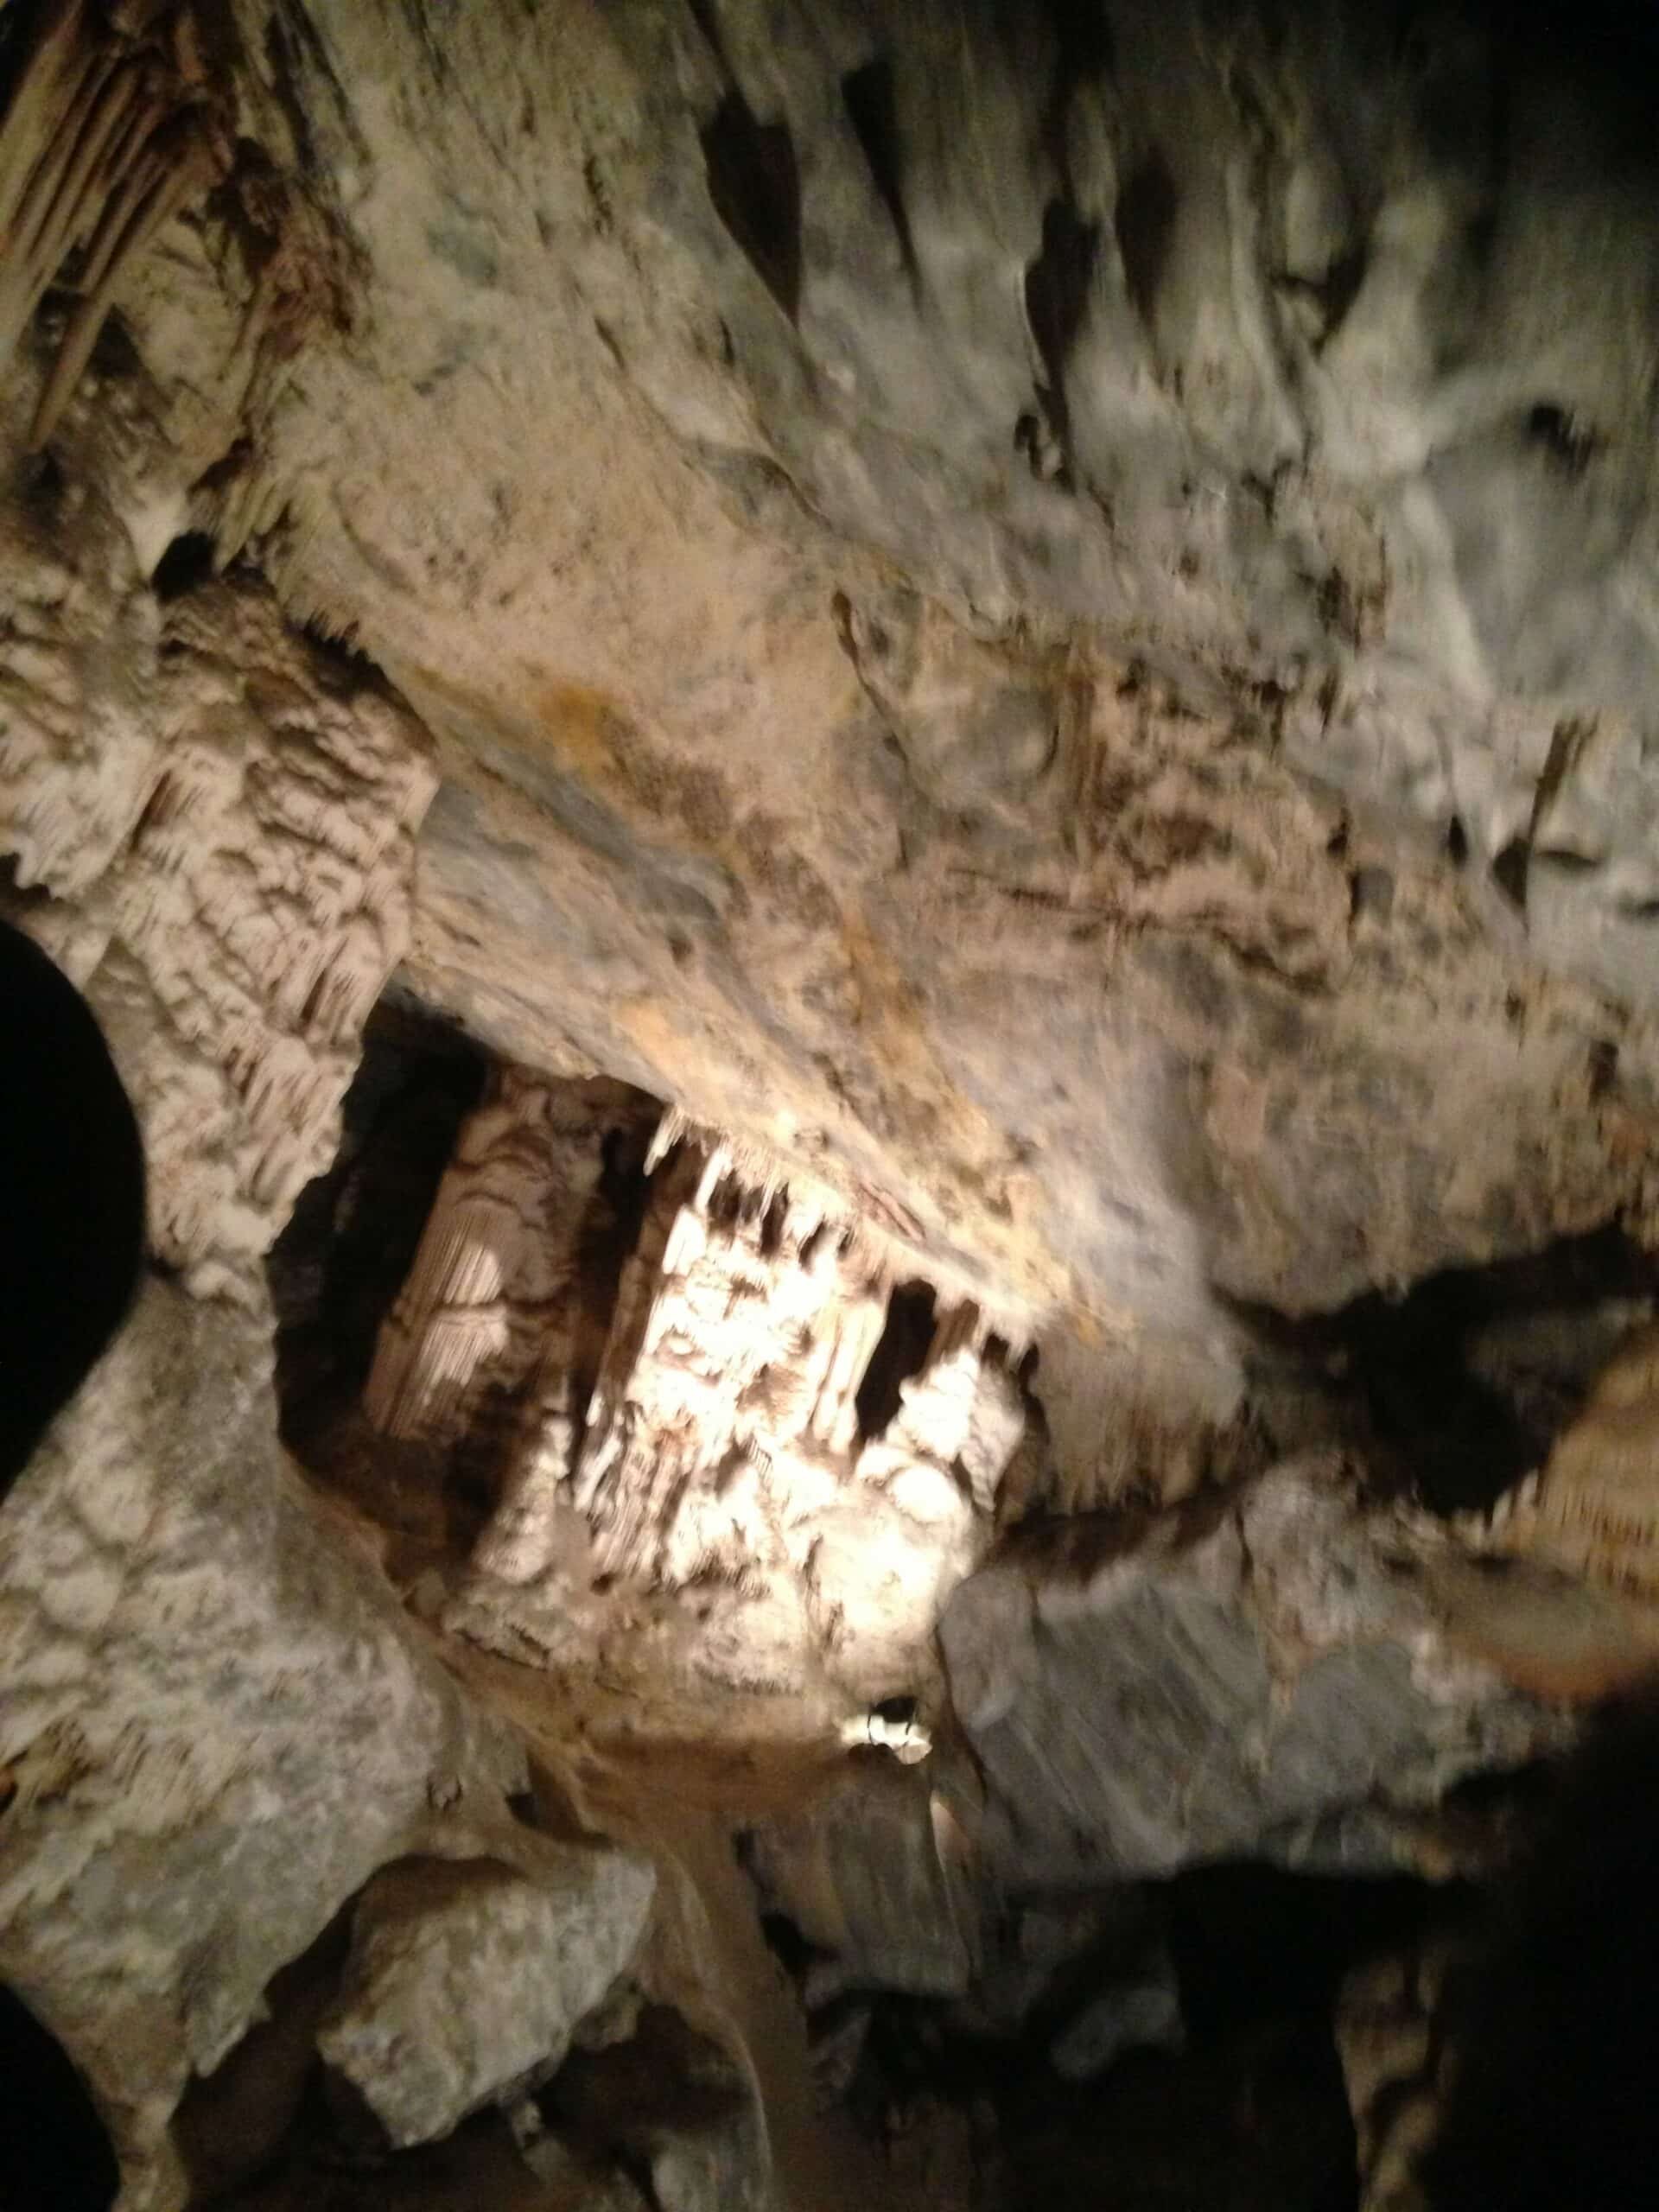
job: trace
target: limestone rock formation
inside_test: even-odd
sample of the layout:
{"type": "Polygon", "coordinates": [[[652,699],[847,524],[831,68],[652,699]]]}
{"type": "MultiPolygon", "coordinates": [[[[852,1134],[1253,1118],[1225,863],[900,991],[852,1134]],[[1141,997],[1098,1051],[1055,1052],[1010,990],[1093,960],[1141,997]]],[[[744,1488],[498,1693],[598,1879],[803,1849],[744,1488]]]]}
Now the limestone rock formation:
{"type": "MultiPolygon", "coordinates": [[[[289,607],[372,653],[432,729],[445,779],[426,819],[408,980],[526,1066],[587,1060],[823,1175],[1064,1342],[1133,1325],[1185,1343],[1203,1396],[1238,1380],[1210,1285],[1306,1311],[1454,1261],[1519,1250],[1637,1201],[1655,1084],[1647,1027],[1536,964],[1640,995],[1643,798],[1640,620],[1580,612],[1642,599],[1643,392],[1631,353],[1652,226],[1594,114],[1631,96],[1486,25],[1393,43],[1364,9],[1335,6],[1330,39],[1183,5],[1161,26],[1047,11],[1005,40],[990,10],[918,6],[879,39],[859,10],[579,7],[525,20],[486,7],[441,58],[411,10],[238,3],[221,41],[194,8],[111,22],[91,6],[47,10],[56,45],[20,63],[9,162],[52,189],[41,143],[71,86],[139,68],[226,180],[120,264],[108,345],[60,416],[51,450],[73,499],[113,467],[144,577],[177,531],[252,551],[289,607]],[[1520,159],[1483,167],[1501,84],[1520,159]],[[1436,131],[1449,101],[1472,139],[1460,156],[1436,131]]],[[[62,350],[50,319],[14,356],[20,445],[62,350]]]]}
{"type": "Polygon", "coordinates": [[[848,1988],[887,1988],[922,1994],[961,1996],[969,1986],[980,1951],[979,1904],[968,1865],[955,1848],[933,1779],[923,1770],[906,1770],[884,1760],[861,1764],[809,1809],[766,1822],[747,1839],[751,1867],[770,1910],[785,1914],[810,1944],[828,1955],[812,1969],[808,1992],[814,2006],[823,2006],[848,1988]]]}
{"type": "Polygon", "coordinates": [[[1431,1806],[1463,1773],[1523,1761],[1560,1738],[1555,1709],[1509,1688],[1497,1669],[1462,1649],[1426,1561],[1452,1540],[1362,1502],[1337,1460],[1285,1462],[1253,1484],[1148,1521],[1077,1525],[988,1566],[955,1592],[940,1629],[954,1703],[986,1777],[982,1851],[1007,1881],[1072,1886],[1165,1872],[1193,1860],[1248,1853],[1389,1864],[1389,1815],[1431,1806]]]}
{"type": "Polygon", "coordinates": [[[1414,1995],[1355,1980],[1217,2030],[1135,1886],[1239,1854],[1333,1876],[1486,1874],[1465,1779],[1498,1797],[1659,1654],[1650,1446],[1659,1079],[1655,168],[1652,41],[1514,8],[860,1],[22,0],[0,13],[0,905],[85,992],[143,1128],[153,1266],[133,1319],[20,1479],[0,1530],[0,1974],[89,2084],[122,2169],[122,2212],[310,2206],[926,2202],[988,2211],[1173,2187],[1162,2143],[1205,2114],[1199,2172],[1294,2212],[1349,2158],[1334,2010],[1377,2202],[1416,2180],[1371,2088],[1422,2060],[1414,1995]],[[370,1173],[385,1128],[359,1090],[350,1166],[334,1156],[371,1012],[386,993],[453,1028],[486,1079],[442,1180],[370,1173]],[[272,1389],[266,1255],[286,1230],[378,1347],[317,1407],[302,1360],[272,1389]],[[1402,1382],[1367,1351],[1445,1283],[1533,1271],[1402,1382]],[[1045,2164],[1039,2136],[1086,2101],[1101,2129],[1045,2164]],[[375,1269],[376,1211],[401,1186],[408,1213],[375,1269]]]}
{"type": "Polygon", "coordinates": [[[410,1863],[385,1869],[372,1881],[353,1906],[352,1949],[340,1993],[317,2038],[323,2058],[356,2087],[394,2145],[404,2146],[448,2134],[461,2120],[486,2102],[505,2104],[556,2072],[583,2016],[595,2010],[631,1961],[644,1932],[654,1883],[651,1866],[614,1851],[566,1852],[559,1881],[547,1869],[533,1882],[504,1866],[474,1861],[410,1863]]]}
{"type": "Polygon", "coordinates": [[[1581,1413],[1560,1435],[1545,1466],[1500,1499],[1476,1535],[1497,1553],[1529,1557],[1631,1594],[1659,1647],[1659,1338],[1650,1326],[1632,1332],[1600,1374],[1581,1413]]]}
{"type": "MultiPolygon", "coordinates": [[[[604,1224],[603,1145],[626,1116],[622,1101],[601,1085],[577,1091],[506,1066],[465,1127],[433,1208],[410,1279],[385,1321],[365,1392],[365,1408],[376,1429],[394,1437],[453,1446],[481,1427],[511,1426],[528,1389],[535,1389],[524,1450],[532,1464],[572,1452],[579,1421],[585,1295],[576,1275],[604,1224]]],[[[512,1478],[515,1494],[529,1480],[528,1471],[512,1478]]]]}
{"type": "Polygon", "coordinates": [[[423,734],[380,685],[291,632],[266,589],[214,583],[162,606],[151,596],[119,521],[95,512],[66,537],[35,513],[4,513],[6,721],[0,732],[0,830],[19,886],[64,901],[22,916],[83,989],[103,1021],[145,1135],[153,1249],[202,1287],[257,1294],[258,1264],[303,1185],[330,1158],[363,1024],[409,942],[415,832],[435,787],[423,734]]]}
{"type": "Polygon", "coordinates": [[[508,1071],[462,1131],[408,1281],[386,1321],[365,1398],[377,1432],[475,1458],[488,1469],[496,1502],[445,1618],[452,1630],[518,1657],[539,1649],[576,1664],[642,1595],[677,1603],[683,1666],[775,1689],[829,1675],[854,1696],[880,1697],[932,1675],[927,1647],[942,1596],[981,1556],[995,1527],[1003,1479],[1026,1433],[1027,1405],[1002,1344],[970,1302],[938,1313],[912,1374],[899,1374],[870,1434],[863,1408],[892,1319],[893,1288],[886,1242],[757,1158],[661,1129],[635,1245],[612,1285],[595,1256],[619,1224],[601,1187],[605,1138],[635,1109],[601,1086],[545,1084],[508,1071]]]}
{"type": "Polygon", "coordinates": [[[780,1452],[815,1451],[845,1457],[855,1436],[855,1394],[875,1345],[884,1313],[877,1265],[853,1250],[849,1226],[739,1178],[720,1150],[703,1157],[694,1149],[671,1166],[655,1198],[621,1294],[572,1482],[575,1503],[593,1525],[602,1572],[689,1580],[707,1563],[710,1547],[701,1526],[707,1494],[731,1480],[734,1464],[760,1467],[780,1452]]]}
{"type": "Polygon", "coordinates": [[[1469,1942],[1453,1936],[1440,1938],[1420,1952],[1388,1956],[1356,1972],[1343,1986],[1336,2013],[1336,2034],[1357,2131],[1361,2212],[1424,2212],[1428,2203],[1420,2170],[1441,2123],[1446,2088],[1456,2063],[1458,1982],[1468,1980],[1471,1961],[1469,1942]]]}
{"type": "Polygon", "coordinates": [[[267,1325],[155,1282],[74,1406],[60,1421],[8,1501],[0,1560],[0,1660],[5,1680],[0,1762],[7,1783],[0,1833],[0,1973],[39,2006],[87,2076],[122,2160],[126,2204],[149,2209],[181,2201],[168,2120],[193,2070],[213,2069],[259,2015],[265,1984],[304,1949],[380,1865],[411,1852],[480,1854],[512,1828],[505,1798],[524,1786],[523,1748],[463,1698],[369,1566],[316,1518],[276,1442],[267,1325]]]}

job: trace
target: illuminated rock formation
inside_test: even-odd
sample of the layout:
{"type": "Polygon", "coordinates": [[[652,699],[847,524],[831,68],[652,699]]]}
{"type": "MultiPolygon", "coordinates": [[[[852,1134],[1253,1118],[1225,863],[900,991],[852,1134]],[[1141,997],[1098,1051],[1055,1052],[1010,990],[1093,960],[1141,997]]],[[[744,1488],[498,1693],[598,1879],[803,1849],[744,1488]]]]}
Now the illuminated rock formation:
{"type": "MultiPolygon", "coordinates": [[[[549,1831],[624,1835],[656,1865],[647,2018],[612,2078],[567,2061],[571,2109],[628,2159],[595,2200],[756,2203],[883,2200],[804,2113],[804,2022],[763,1944],[729,1832],[871,1767],[893,1819],[836,1801],[833,1844],[802,1846],[800,1925],[871,1971],[890,1948],[916,1991],[976,1993],[957,1887],[1177,1880],[1197,1859],[1467,1872],[1446,1797],[1460,1778],[1540,1756],[1659,1654],[1650,1345],[1623,1358],[1587,1406],[1545,1373],[1503,1471],[1542,1470],[1478,1531],[1399,1503],[1511,1401],[1398,1425],[1343,1315],[1422,1285],[1659,1235],[1659,791],[1652,41],[1580,57],[1543,9],[827,1],[16,0],[0,9],[0,904],[83,984],[143,1123],[157,1283],[12,1493],[0,1540],[0,1964],[94,2087],[137,2212],[185,2202],[178,2112],[279,2016],[291,1965],[336,1997],[347,1906],[398,1859],[500,1856],[513,1877],[499,1921],[435,1916],[415,1998],[367,1973],[338,2046],[405,2136],[467,2114],[429,2166],[341,2178],[336,2139],[268,2183],[261,2160],[316,2120],[302,2085],[214,2202],[518,2202],[534,2187],[500,2112],[544,2058],[496,2032],[556,1980],[549,1831]],[[405,1178],[368,1173],[395,1078],[361,1060],[365,1014],[385,991],[500,1075],[465,1135],[390,1315],[463,1094],[405,1178]],[[634,2111],[676,2012],[741,2060],[742,2183],[634,2111]],[[269,1390],[265,1256],[314,1211],[320,1321],[350,1312],[349,1355],[283,1361],[269,1390]],[[967,1732],[986,1787],[970,1817],[937,1795],[967,1732]],[[643,1096],[676,1101],[654,1180],[637,1173],[643,1096]]],[[[1037,2049],[1082,2072],[1121,2047],[1109,2004],[1037,2049]]],[[[556,2193],[585,2189],[584,2156],[518,2107],[556,2193]]],[[[1126,2199],[1109,2174],[1046,2202],[1126,2199]]],[[[1651,1300],[1650,1255],[1609,1294],[1651,1300]]]]}
{"type": "MultiPolygon", "coordinates": [[[[614,1118],[560,1086],[505,1066],[494,1075],[490,1095],[467,1120],[435,1200],[410,1278],[385,1324],[364,1398],[370,1419],[383,1434],[448,1446],[467,1435],[488,1399],[512,1414],[534,1374],[555,1376],[561,1394],[572,1383],[583,1293],[576,1274],[603,1168],[602,1141],[614,1118]]],[[[536,1401],[545,1422],[560,1418],[539,1382],[536,1401]]]]}
{"type": "Polygon", "coordinates": [[[1007,1348],[988,1346],[988,1328],[971,1304],[948,1310],[941,1319],[920,1372],[900,1383],[900,1408],[880,1434],[866,1444],[857,1458],[858,1480],[884,1491],[914,1481],[914,1471],[927,1467],[962,1482],[976,1513],[988,1519],[995,1515],[1001,1484],[1026,1432],[1026,1410],[1022,1395],[1007,1364],[1007,1348]]]}
{"type": "Polygon", "coordinates": [[[787,1455],[845,1459],[855,1432],[855,1392],[880,1333],[885,1307],[877,1263],[860,1250],[849,1224],[826,1217],[819,1205],[792,1203],[787,1190],[746,1185],[726,1154],[690,1147],[669,1166],[652,1199],[639,1249],[629,1265],[573,1480],[574,1502],[592,1524],[601,1571],[637,1578],[690,1579],[711,1546],[706,1537],[715,1497],[745,1486],[732,1478],[747,1467],[765,1487],[767,1470],[787,1455]]]}

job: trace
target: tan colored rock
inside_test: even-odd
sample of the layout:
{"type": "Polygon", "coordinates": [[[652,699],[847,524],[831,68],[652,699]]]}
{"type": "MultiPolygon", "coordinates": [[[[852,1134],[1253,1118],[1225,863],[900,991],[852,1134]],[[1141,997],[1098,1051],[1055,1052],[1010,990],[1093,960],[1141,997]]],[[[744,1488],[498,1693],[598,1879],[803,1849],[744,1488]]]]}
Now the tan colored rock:
{"type": "Polygon", "coordinates": [[[787,1192],[745,1183],[725,1155],[691,1149],[670,1165],[653,1197],[639,1250],[629,1265],[573,1481],[574,1501],[594,1527],[598,1561],[605,1572],[648,1578],[664,1565],[673,1520],[721,1480],[728,1462],[763,1465],[793,1451],[845,1456],[854,1433],[855,1390],[880,1331],[880,1264],[858,1250],[850,1224],[826,1217],[818,1205],[792,1203],[787,1192]]]}
{"type": "Polygon", "coordinates": [[[115,518],[92,506],[73,537],[54,546],[28,512],[0,508],[7,619],[0,639],[7,711],[0,734],[0,848],[14,855],[16,883],[53,895],[22,917],[83,988],[103,1022],[143,1130],[149,1176],[151,1243],[198,1287],[251,1294],[258,1264],[305,1183],[327,1163],[365,1020],[408,944],[416,831],[435,786],[424,733],[384,686],[296,635],[263,587],[219,582],[158,607],[137,569],[132,545],[115,518]]]}
{"type": "Polygon", "coordinates": [[[1659,1332],[1649,1326],[1635,1331],[1604,1369],[1580,1414],[1559,1437],[1545,1466],[1503,1498],[1477,1536],[1496,1552],[1523,1555],[1629,1595],[1651,1611],[1653,1637],[1659,1642],[1659,1332]]]}
{"type": "Polygon", "coordinates": [[[928,1766],[910,1768],[868,1754],[852,1763],[838,1783],[802,1810],[760,1825],[747,1840],[750,1866],[769,1909],[785,1915],[814,1947],[831,1955],[813,1964],[809,1995],[816,2009],[852,1987],[890,1988],[919,1995],[960,1997],[967,1989],[980,1954],[979,1904],[971,1879],[943,1842],[938,1795],[928,1766]]]}
{"type": "Polygon", "coordinates": [[[974,1306],[968,1305],[949,1310],[941,1317],[920,1373],[900,1382],[900,1408],[885,1430],[860,1451],[856,1471],[860,1481],[902,1497],[914,1481],[913,1469],[925,1465],[957,1473],[977,1513],[989,1520],[995,1514],[1001,1482],[1025,1434],[1026,1414],[1022,1394],[1008,1369],[1006,1346],[993,1352],[987,1344],[988,1329],[974,1306]]]}
{"type": "Polygon", "coordinates": [[[510,1427],[534,1376],[535,1421],[574,1421],[584,1287],[577,1279],[585,1244],[594,1237],[604,1138],[620,1118],[617,1088],[551,1084],[505,1065],[494,1072],[489,1095],[467,1120],[433,1206],[410,1275],[384,1325],[365,1394],[365,1409],[377,1429],[393,1438],[452,1446],[474,1427],[488,1402],[491,1425],[510,1427]]]}
{"type": "Polygon", "coordinates": [[[188,202],[200,197],[227,165],[224,139],[208,127],[206,74],[197,26],[189,8],[130,10],[115,16],[85,0],[55,0],[40,13],[17,72],[0,148],[0,363],[3,367],[48,286],[73,260],[80,297],[38,405],[29,439],[35,448],[46,444],[90,359],[110,306],[147,251],[188,202]]]}
{"type": "Polygon", "coordinates": [[[1411,1952],[1387,1956],[1350,1974],[1338,1995],[1334,2032],[1356,2130],[1361,2212],[1428,2212],[1429,2202],[1420,2177],[1421,2164],[1437,2137],[1455,2064],[1459,2007],[1472,1956],[1467,1942],[1445,1935],[1411,1952]]]}

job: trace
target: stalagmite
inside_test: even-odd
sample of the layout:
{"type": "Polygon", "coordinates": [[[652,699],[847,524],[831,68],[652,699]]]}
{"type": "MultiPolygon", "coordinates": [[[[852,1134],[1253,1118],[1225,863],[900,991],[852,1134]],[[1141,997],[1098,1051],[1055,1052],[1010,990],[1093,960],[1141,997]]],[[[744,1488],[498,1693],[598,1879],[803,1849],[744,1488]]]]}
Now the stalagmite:
{"type": "Polygon", "coordinates": [[[365,1392],[365,1406],[376,1428],[391,1436],[448,1446],[465,1436],[488,1402],[513,1403],[539,1364],[544,1373],[569,1360],[576,1321],[575,1279],[582,1238],[602,1169],[603,1120],[563,1115],[553,1086],[505,1066],[496,1074],[491,1094],[466,1123],[434,1206],[410,1278],[384,1327],[365,1392]]]}

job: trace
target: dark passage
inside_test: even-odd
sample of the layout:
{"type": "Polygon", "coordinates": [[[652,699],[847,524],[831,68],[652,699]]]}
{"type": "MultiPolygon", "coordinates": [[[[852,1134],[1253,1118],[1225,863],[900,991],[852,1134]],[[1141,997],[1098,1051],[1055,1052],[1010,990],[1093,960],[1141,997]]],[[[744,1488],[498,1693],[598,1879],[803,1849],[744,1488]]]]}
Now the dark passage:
{"type": "Polygon", "coordinates": [[[1567,1774],[1558,1799],[1522,1872],[1497,1898],[1491,1917],[1486,1967],[1465,2034],[1440,2144],[1428,2165],[1429,2202],[1437,2212],[1488,2206],[1518,2212],[1615,2212],[1652,2199],[1659,2139],[1653,2091],[1659,2047],[1654,2003],[1659,1986],[1659,1921],[1653,1911],[1653,1871],[1659,1859],[1659,1703],[1649,1697],[1607,1718],[1567,1774]]]}
{"type": "Polygon", "coordinates": [[[284,1440],[306,1457],[308,1422],[326,1421],[359,1396],[369,1371],[378,1328],[409,1272],[461,1125],[483,1094],[486,1058],[453,1026],[389,995],[376,1007],[365,1029],[362,1063],[343,1103],[341,1142],[328,1170],[305,1188],[269,1256],[266,1269],[277,1321],[277,1381],[284,1440]]]}
{"type": "Polygon", "coordinates": [[[89,2093],[66,2053],[11,1989],[0,1983],[0,2200],[20,2208],[51,2208],[51,2212],[101,2212],[114,2201],[119,2181],[117,2159],[89,2093]]]}
{"type": "Polygon", "coordinates": [[[1481,1266],[1442,1270],[1415,1283],[1402,1297],[1369,1292],[1338,1312],[1290,1319],[1265,1307],[1232,1300],[1232,1310],[1267,1346],[1339,1378],[1367,1425],[1374,1463],[1389,1468],[1436,1513],[1487,1509],[1525,1473],[1542,1464],[1557,1433],[1577,1413],[1591,1379],[1612,1344],[1594,1333],[1595,1315],[1612,1301],[1646,1299],[1659,1292],[1659,1261],[1616,1224],[1559,1238],[1535,1251],[1481,1266]],[[1535,1372],[1503,1371],[1478,1357],[1483,1330],[1529,1320],[1534,1326],[1535,1372]]]}
{"type": "Polygon", "coordinates": [[[860,1436],[878,1435],[899,1411],[902,1382],[920,1371],[932,1339],[936,1323],[936,1298],[931,1286],[918,1281],[900,1284],[893,1290],[884,1328],[855,1396],[860,1436]]]}
{"type": "Polygon", "coordinates": [[[66,1404],[106,1344],[127,1310],[142,1265],[144,1229],[144,1169],[137,1125],[97,1022],[77,991],[31,939],[0,922],[0,1497],[7,1492],[54,1415],[66,1404]]]}

